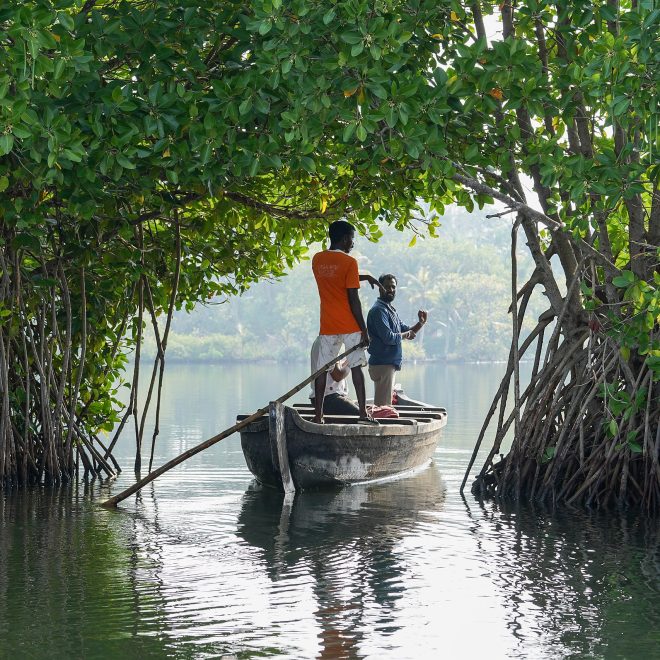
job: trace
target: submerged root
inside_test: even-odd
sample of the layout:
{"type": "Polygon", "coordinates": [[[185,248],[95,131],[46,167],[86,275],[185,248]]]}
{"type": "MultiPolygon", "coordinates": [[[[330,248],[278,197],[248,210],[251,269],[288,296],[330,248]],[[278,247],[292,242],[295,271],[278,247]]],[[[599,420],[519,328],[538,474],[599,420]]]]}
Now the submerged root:
{"type": "MultiPolygon", "coordinates": [[[[491,423],[496,420],[494,441],[471,488],[476,496],[596,507],[631,506],[653,513],[660,512],[660,389],[657,368],[643,355],[618,344],[633,313],[622,294],[613,286],[601,286],[589,309],[605,311],[586,312],[579,290],[594,292],[599,279],[593,255],[569,248],[566,235],[556,235],[544,253],[534,229],[519,217],[512,229],[512,302],[513,336],[507,369],[485,419],[461,486],[463,491],[491,423]],[[522,288],[517,288],[516,231],[521,222],[537,267],[522,288]],[[537,286],[541,286],[551,305],[524,340],[520,339],[528,300],[537,286]],[[563,247],[569,251],[561,263],[569,271],[565,296],[561,296],[548,262],[550,253],[563,247]],[[530,382],[522,392],[518,365],[527,355],[534,360],[530,382]],[[513,442],[505,456],[500,447],[513,431],[513,442]],[[555,324],[549,339],[544,336],[551,323],[555,324]]],[[[657,323],[643,339],[646,353],[657,344],[657,323]]]]}
{"type": "Polygon", "coordinates": [[[618,348],[605,338],[578,333],[558,346],[520,397],[520,410],[506,414],[507,395],[511,380],[509,368],[491,409],[500,411],[494,444],[472,486],[472,491],[477,497],[533,500],[548,504],[576,504],[599,507],[628,505],[654,512],[660,511],[660,430],[657,423],[660,418],[660,386],[653,382],[653,373],[641,363],[635,373],[623,359],[618,348]],[[517,413],[521,417],[509,453],[496,459],[502,442],[517,413]]]}
{"type": "Polygon", "coordinates": [[[101,476],[114,477],[119,470],[117,463],[107,452],[88,419],[93,400],[88,387],[86,394],[88,406],[81,401],[81,384],[86,364],[87,330],[85,280],[85,269],[69,273],[65,272],[64,258],[26,262],[11,246],[11,241],[5,236],[0,251],[0,308],[2,319],[0,326],[0,488],[32,484],[64,484],[76,479],[81,467],[85,478],[101,476]]]}

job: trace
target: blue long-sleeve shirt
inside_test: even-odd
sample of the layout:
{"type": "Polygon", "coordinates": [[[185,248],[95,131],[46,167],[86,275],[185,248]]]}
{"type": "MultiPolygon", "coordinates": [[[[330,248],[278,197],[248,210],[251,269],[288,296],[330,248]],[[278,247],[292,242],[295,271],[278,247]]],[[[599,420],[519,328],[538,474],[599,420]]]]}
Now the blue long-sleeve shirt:
{"type": "Polygon", "coordinates": [[[402,322],[393,306],[379,297],[368,313],[367,320],[367,327],[370,338],[369,353],[369,364],[376,365],[393,365],[397,371],[401,368],[402,358],[401,333],[408,331],[410,327],[402,322]]]}

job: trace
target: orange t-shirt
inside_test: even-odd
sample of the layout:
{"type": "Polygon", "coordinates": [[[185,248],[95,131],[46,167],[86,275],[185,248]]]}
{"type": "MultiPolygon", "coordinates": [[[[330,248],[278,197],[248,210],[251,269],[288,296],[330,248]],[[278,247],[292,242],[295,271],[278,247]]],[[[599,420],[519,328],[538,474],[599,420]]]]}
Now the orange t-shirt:
{"type": "Polygon", "coordinates": [[[336,250],[328,250],[315,254],[312,261],[312,268],[319,291],[320,301],[320,335],[348,334],[361,331],[349,306],[347,289],[358,289],[360,286],[357,260],[342,251],[336,250]]]}

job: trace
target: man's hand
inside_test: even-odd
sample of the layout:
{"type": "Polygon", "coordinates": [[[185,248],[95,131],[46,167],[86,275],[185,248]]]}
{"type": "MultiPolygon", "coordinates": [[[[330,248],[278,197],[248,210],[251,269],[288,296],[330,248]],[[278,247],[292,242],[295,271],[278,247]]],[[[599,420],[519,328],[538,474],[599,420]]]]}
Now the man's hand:
{"type": "Polygon", "coordinates": [[[346,360],[345,359],[340,362],[336,363],[330,373],[331,378],[336,382],[340,382],[346,378],[347,378],[350,373],[350,370],[346,364],[346,360]]]}
{"type": "Polygon", "coordinates": [[[368,274],[364,274],[360,275],[360,280],[367,281],[370,285],[373,290],[376,286],[382,294],[385,292],[385,288],[378,280],[378,279],[368,274]]]}
{"type": "Polygon", "coordinates": [[[360,333],[362,334],[362,338],[361,343],[365,348],[369,346],[370,342],[370,339],[367,330],[364,330],[360,333]]]}
{"type": "Polygon", "coordinates": [[[419,310],[418,313],[419,324],[424,325],[427,321],[428,316],[428,312],[425,310],[419,310]]]}

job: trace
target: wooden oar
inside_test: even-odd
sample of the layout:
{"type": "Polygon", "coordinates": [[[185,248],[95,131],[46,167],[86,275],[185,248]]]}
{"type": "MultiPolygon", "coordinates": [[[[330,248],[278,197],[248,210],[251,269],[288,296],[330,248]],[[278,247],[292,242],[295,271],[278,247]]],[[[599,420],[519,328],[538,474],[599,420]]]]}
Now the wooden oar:
{"type": "MultiPolygon", "coordinates": [[[[113,509],[120,502],[140,490],[147,484],[189,458],[206,449],[246,426],[263,415],[268,411],[269,406],[265,406],[226,430],[199,444],[176,457],[150,473],[125,490],[103,502],[102,506],[113,509]]],[[[299,391],[317,377],[330,369],[335,363],[349,355],[359,348],[363,347],[362,342],[327,363],[296,386],[275,400],[278,403],[282,403],[299,391]]]]}

